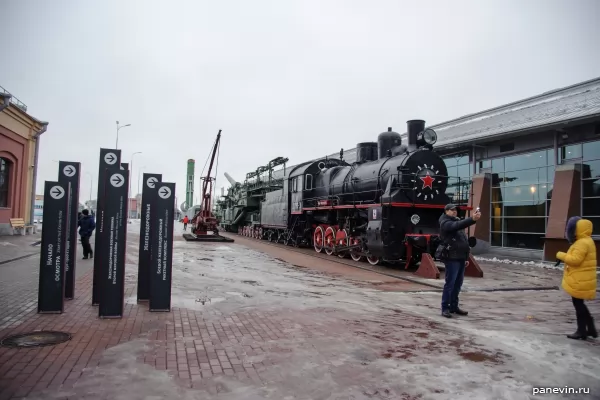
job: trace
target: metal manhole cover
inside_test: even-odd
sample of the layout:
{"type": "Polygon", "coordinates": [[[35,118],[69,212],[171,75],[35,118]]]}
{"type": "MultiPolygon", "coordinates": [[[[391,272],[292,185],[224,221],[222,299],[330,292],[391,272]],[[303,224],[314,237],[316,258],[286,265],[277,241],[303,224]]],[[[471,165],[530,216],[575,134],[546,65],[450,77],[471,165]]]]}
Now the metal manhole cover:
{"type": "Polygon", "coordinates": [[[1,346],[8,347],[35,347],[53,345],[65,342],[71,339],[71,335],[67,333],[54,331],[37,331],[28,333],[15,335],[4,338],[0,343],[1,346]]]}

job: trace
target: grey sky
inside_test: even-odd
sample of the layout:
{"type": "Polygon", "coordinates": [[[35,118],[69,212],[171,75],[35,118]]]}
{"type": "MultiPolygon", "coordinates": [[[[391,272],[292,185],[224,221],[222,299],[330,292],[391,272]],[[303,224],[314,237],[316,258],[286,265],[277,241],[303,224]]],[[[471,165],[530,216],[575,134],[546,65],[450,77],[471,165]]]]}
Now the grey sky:
{"type": "MultiPolygon", "coordinates": [[[[187,1],[54,1],[4,0],[0,2],[0,14],[4,34],[0,36],[0,84],[24,102],[33,116],[51,122],[41,144],[37,193],[42,193],[44,180],[57,179],[57,160],[82,161],[83,171],[94,174],[92,199],[96,194],[99,147],[115,147],[115,120],[133,125],[121,130],[119,145],[127,163],[133,152],[142,151],[134,160],[132,190],[137,193],[138,166],[146,166],[146,172],[162,173],[164,180],[177,183],[178,204],[185,199],[186,159],[196,159],[196,198],[200,189],[199,176],[218,129],[223,129],[217,188],[226,185],[225,170],[240,181],[249,171],[277,156],[290,157],[290,164],[355,146],[357,142],[374,140],[388,125],[403,134],[406,120],[419,118],[433,124],[600,75],[600,54],[598,50],[600,2],[596,0],[407,1],[393,0],[352,1],[317,0],[187,1]]],[[[82,176],[81,199],[89,199],[89,175],[82,176]]]]}

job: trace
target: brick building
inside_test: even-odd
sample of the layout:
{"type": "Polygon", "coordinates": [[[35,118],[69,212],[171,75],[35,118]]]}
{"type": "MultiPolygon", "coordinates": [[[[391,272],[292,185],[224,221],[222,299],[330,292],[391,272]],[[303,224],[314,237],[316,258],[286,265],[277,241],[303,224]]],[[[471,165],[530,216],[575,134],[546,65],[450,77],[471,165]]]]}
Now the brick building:
{"type": "Polygon", "coordinates": [[[0,234],[12,234],[10,223],[10,218],[23,218],[29,224],[34,222],[35,193],[35,182],[37,174],[37,157],[39,149],[39,138],[46,130],[48,123],[40,121],[29,114],[25,105],[0,86],[0,234]]]}

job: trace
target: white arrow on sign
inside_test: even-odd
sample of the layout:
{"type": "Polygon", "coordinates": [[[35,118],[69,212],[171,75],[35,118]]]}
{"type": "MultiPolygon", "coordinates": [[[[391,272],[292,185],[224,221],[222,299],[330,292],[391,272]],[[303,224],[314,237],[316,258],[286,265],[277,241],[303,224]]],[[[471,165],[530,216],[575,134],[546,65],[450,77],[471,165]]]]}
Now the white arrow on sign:
{"type": "Polygon", "coordinates": [[[159,180],[155,177],[151,177],[147,179],[147,186],[151,188],[155,188],[155,183],[159,182],[157,181],[159,180]]]}
{"type": "Polygon", "coordinates": [[[105,160],[106,164],[111,165],[115,164],[117,161],[117,156],[113,153],[106,153],[104,157],[104,162],[105,160]]]}
{"type": "Polygon", "coordinates": [[[72,165],[68,165],[63,168],[63,172],[65,176],[70,177],[74,176],[76,172],[76,169],[72,165]]]}
{"type": "Polygon", "coordinates": [[[168,199],[171,195],[171,190],[169,187],[165,186],[162,186],[158,191],[159,196],[163,199],[168,199]]]}
{"type": "Polygon", "coordinates": [[[115,187],[121,187],[124,183],[124,179],[123,175],[119,174],[120,173],[116,173],[112,175],[110,179],[111,184],[115,187]]]}
{"type": "Polygon", "coordinates": [[[65,192],[63,188],[59,186],[55,186],[51,188],[50,193],[51,197],[54,199],[58,200],[62,198],[64,196],[65,192]]]}

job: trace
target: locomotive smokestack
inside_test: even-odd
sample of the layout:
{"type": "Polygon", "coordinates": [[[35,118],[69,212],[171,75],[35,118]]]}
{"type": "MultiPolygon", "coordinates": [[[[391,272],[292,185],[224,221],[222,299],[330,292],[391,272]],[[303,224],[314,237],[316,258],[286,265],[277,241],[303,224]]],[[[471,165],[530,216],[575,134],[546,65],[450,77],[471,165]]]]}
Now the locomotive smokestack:
{"type": "Polygon", "coordinates": [[[417,135],[425,129],[425,120],[409,120],[407,122],[408,144],[408,150],[411,151],[417,148],[417,135]]]}

